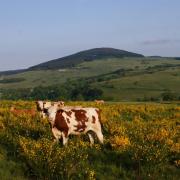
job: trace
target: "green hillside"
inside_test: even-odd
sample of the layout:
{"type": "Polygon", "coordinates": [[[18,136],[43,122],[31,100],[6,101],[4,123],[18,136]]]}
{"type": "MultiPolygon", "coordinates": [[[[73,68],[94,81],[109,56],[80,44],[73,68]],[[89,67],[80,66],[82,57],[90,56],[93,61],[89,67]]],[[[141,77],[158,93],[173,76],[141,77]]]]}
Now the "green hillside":
{"type": "Polygon", "coordinates": [[[74,67],[83,62],[87,61],[100,60],[108,58],[115,58],[134,57],[143,57],[143,55],[126,51],[112,48],[96,48],[88,50],[87,50],[76,53],[71,55],[53,60],[43,63],[34,66],[29,68],[28,70],[45,70],[52,69],[65,68],[69,68],[74,67]]]}
{"type": "Polygon", "coordinates": [[[76,81],[78,82],[85,81],[93,87],[103,90],[103,98],[109,100],[117,101],[126,100],[134,101],[139,99],[143,99],[154,98],[159,97],[162,93],[166,92],[170,92],[174,93],[179,94],[180,90],[180,61],[175,59],[167,58],[149,58],[136,57],[130,58],[131,57],[125,58],[106,58],[102,60],[85,61],[79,64],[72,68],[62,68],[55,70],[43,70],[29,71],[13,75],[4,76],[0,76],[0,89],[11,89],[28,88],[32,89],[38,86],[49,86],[56,85],[60,86],[68,81],[76,81]]]}

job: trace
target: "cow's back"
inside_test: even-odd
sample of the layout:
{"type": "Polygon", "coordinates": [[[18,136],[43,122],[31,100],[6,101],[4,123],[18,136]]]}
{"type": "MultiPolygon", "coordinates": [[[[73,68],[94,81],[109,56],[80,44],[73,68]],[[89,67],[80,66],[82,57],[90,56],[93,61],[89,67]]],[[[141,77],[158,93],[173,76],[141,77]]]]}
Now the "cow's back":
{"type": "Polygon", "coordinates": [[[62,108],[57,111],[55,119],[54,128],[55,126],[58,130],[63,131],[67,134],[67,130],[68,132],[68,134],[76,134],[85,133],[90,130],[92,130],[96,128],[100,125],[100,113],[99,109],[95,108],[62,108]]]}

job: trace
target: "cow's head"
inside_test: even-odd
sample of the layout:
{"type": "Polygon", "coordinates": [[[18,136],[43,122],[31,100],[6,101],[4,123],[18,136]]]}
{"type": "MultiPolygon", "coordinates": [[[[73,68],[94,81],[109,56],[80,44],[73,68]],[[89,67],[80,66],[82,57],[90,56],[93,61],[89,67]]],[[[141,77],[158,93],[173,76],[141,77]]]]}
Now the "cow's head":
{"type": "Polygon", "coordinates": [[[55,105],[50,106],[48,109],[44,110],[44,112],[48,118],[50,123],[53,124],[55,120],[56,115],[58,108],[58,104],[53,104],[55,105]]]}

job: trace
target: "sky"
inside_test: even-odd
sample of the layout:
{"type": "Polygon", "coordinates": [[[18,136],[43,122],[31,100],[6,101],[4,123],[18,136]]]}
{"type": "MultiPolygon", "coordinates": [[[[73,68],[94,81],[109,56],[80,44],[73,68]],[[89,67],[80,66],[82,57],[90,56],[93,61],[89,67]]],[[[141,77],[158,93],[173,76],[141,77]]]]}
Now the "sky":
{"type": "Polygon", "coordinates": [[[111,47],[142,54],[146,56],[152,55],[169,56],[180,56],[180,0],[0,0],[0,71],[26,68],[43,62],[75,53],[79,51],[100,47],[111,47]]]}

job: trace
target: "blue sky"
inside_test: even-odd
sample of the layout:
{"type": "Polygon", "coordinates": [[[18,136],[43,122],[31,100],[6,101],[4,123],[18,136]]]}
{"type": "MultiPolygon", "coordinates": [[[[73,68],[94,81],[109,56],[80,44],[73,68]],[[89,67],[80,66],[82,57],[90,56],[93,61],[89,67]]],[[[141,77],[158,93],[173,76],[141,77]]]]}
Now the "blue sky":
{"type": "Polygon", "coordinates": [[[98,47],[111,47],[149,55],[174,56],[180,56],[180,0],[94,0],[0,0],[0,71],[4,70],[19,69],[24,68],[53,59],[74,53],[78,51],[98,47]]]}

